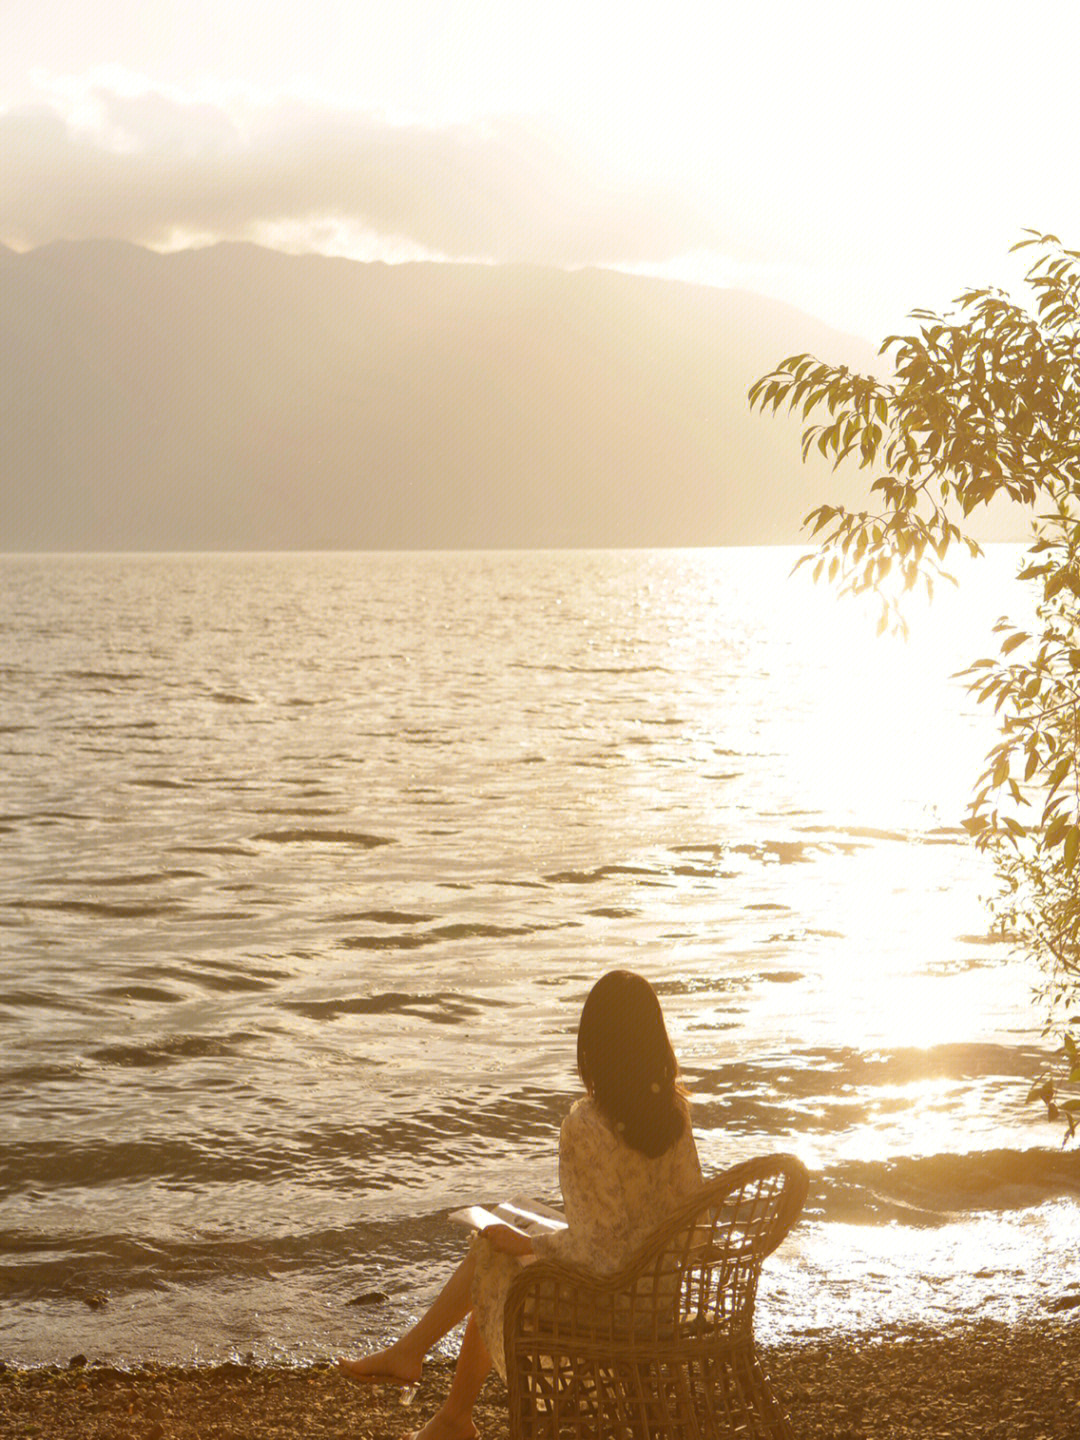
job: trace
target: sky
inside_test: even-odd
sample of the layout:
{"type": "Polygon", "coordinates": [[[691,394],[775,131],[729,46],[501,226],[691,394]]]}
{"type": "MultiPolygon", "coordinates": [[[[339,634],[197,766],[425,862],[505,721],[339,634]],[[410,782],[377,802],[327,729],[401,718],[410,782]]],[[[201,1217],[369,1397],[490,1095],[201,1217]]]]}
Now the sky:
{"type": "Polygon", "coordinates": [[[480,3],[260,0],[0,0],[0,240],[20,250],[57,239],[111,236],[167,249],[229,238],[366,259],[524,261],[561,266],[608,265],[755,291],[790,302],[840,328],[879,342],[916,306],[944,307],[967,285],[1016,285],[1024,267],[1008,250],[1027,227],[1053,231],[1080,248],[1080,186],[1076,182],[1080,6],[1034,1],[1021,9],[953,3],[722,3],[684,0],[629,5],[598,0],[480,3]]]}

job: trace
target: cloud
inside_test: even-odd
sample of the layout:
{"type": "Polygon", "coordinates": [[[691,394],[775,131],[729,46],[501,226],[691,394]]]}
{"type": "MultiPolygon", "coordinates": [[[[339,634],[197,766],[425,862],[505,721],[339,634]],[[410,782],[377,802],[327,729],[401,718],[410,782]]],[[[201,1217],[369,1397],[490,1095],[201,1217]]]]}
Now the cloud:
{"type": "Polygon", "coordinates": [[[352,227],[435,255],[568,265],[661,262],[686,252],[719,249],[719,221],[706,204],[660,183],[615,178],[537,125],[509,118],[439,124],[415,120],[397,121],[324,103],[289,100],[260,105],[199,100],[148,88],[123,88],[97,83],[0,114],[0,237],[17,246],[104,236],[167,245],[179,234],[239,238],[284,225],[352,227]]]}

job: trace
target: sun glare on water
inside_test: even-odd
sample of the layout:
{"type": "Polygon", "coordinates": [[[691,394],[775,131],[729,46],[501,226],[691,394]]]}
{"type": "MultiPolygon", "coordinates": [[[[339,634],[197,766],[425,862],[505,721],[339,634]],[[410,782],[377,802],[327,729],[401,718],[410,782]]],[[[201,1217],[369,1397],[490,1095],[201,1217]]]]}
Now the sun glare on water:
{"type": "MultiPolygon", "coordinates": [[[[753,817],[763,834],[809,847],[810,864],[788,863],[774,898],[795,915],[827,916],[828,933],[809,929],[776,963],[795,961],[815,977],[786,1001],[797,1027],[797,1008],[809,1004],[838,1043],[863,1050],[930,1049],[1031,1024],[1030,976],[1017,964],[998,964],[1009,948],[990,934],[986,900],[995,887],[991,862],[976,851],[960,825],[995,732],[995,716],[973,703],[958,675],[973,659],[993,651],[992,624],[1004,607],[1020,608],[1024,600],[1012,582],[1016,562],[1010,546],[970,565],[957,565],[960,585],[942,587],[931,603],[916,595],[903,602],[910,638],[877,633],[878,602],[840,600],[826,586],[813,586],[804,570],[769,589],[768,610],[759,609],[760,625],[784,637],[788,665],[771,680],[775,726],[784,741],[767,763],[782,775],[789,804],[781,813],[753,817]]],[[[906,1097],[895,1096],[897,1112],[913,1107],[925,1139],[937,1108],[948,1108],[933,1078],[913,1077],[906,1097]]],[[[730,721],[727,707],[718,714],[718,726],[730,721]]]]}

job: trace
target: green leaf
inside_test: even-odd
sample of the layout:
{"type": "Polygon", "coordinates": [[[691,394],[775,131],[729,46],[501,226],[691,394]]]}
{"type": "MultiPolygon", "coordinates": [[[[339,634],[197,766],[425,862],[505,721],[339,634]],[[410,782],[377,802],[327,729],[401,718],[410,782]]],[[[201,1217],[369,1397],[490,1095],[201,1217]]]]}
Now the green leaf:
{"type": "Polygon", "coordinates": [[[1046,848],[1051,849],[1055,848],[1063,842],[1066,832],[1069,827],[1067,815],[1057,814],[1045,831],[1043,842],[1046,848]]]}
{"type": "Polygon", "coordinates": [[[1072,755],[1068,755],[1055,766],[1048,780],[1048,792],[1051,796],[1071,770],[1073,763],[1072,755]]]}

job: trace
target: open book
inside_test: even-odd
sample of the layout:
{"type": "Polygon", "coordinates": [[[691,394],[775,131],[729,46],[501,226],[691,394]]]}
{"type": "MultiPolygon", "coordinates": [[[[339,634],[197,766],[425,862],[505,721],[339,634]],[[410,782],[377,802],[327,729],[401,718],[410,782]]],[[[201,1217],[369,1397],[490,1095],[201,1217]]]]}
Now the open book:
{"type": "Polygon", "coordinates": [[[455,1223],[479,1230],[494,1224],[507,1224],[530,1235],[550,1233],[567,1228],[567,1222],[560,1212],[539,1202],[525,1198],[517,1198],[510,1201],[504,1201],[490,1207],[475,1205],[451,1213],[449,1219],[455,1223]]]}

